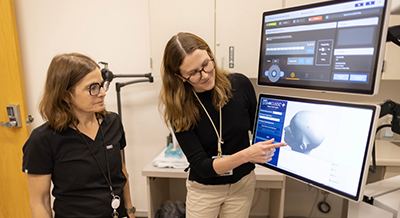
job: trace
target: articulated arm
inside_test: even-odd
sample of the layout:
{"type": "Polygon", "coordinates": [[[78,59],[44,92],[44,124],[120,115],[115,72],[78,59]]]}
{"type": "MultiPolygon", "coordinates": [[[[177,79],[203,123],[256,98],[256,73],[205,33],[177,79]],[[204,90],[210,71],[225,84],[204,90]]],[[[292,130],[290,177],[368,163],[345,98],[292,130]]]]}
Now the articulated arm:
{"type": "Polygon", "coordinates": [[[391,100],[387,100],[380,105],[381,107],[380,117],[382,117],[388,114],[391,114],[393,117],[391,122],[392,128],[391,126],[392,131],[398,134],[400,134],[400,105],[396,103],[391,100]]]}

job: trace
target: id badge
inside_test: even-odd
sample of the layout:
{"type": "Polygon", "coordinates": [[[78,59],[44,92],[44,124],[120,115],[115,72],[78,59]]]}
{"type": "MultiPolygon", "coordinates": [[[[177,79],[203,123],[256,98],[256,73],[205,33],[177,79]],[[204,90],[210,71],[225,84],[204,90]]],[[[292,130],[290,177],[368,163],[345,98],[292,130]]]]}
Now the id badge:
{"type": "MultiPolygon", "coordinates": [[[[229,170],[231,171],[228,171],[224,173],[217,175],[220,176],[229,176],[233,175],[233,170],[229,170]]],[[[217,156],[212,156],[212,159],[216,159],[221,158],[217,156]]],[[[230,156],[228,155],[221,155],[221,157],[225,157],[230,156]]]]}

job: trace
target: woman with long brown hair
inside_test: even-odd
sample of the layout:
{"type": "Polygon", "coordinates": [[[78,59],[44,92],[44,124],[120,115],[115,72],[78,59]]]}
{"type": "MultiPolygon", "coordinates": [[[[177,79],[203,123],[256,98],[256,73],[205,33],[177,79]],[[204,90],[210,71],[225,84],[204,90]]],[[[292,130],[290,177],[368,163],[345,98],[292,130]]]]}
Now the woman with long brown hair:
{"type": "Polygon", "coordinates": [[[256,109],[256,98],[253,86],[247,77],[239,73],[230,73],[218,67],[213,54],[206,42],[196,35],[189,33],[179,33],[170,39],[165,47],[162,66],[162,86],[159,106],[165,122],[174,130],[177,139],[190,164],[189,176],[187,181],[186,218],[237,217],[248,217],[253,196],[255,184],[254,163],[263,163],[270,161],[276,147],[285,145],[285,143],[278,143],[272,144],[273,140],[258,143],[250,146],[249,131],[252,131],[256,109]]]}
{"type": "Polygon", "coordinates": [[[119,116],[115,113],[106,111],[104,100],[109,83],[103,79],[98,65],[87,56],[77,53],[57,55],[53,58],[48,69],[43,96],[39,105],[39,111],[46,122],[42,125],[33,130],[23,149],[23,170],[27,175],[30,193],[31,212],[33,218],[52,218],[54,209],[55,218],[90,217],[102,218],[111,217],[134,217],[134,212],[129,191],[129,185],[127,173],[122,157],[122,150],[126,145],[124,130],[119,116]],[[51,183],[53,183],[52,195],[55,197],[53,211],[51,207],[50,195],[51,183]]]}

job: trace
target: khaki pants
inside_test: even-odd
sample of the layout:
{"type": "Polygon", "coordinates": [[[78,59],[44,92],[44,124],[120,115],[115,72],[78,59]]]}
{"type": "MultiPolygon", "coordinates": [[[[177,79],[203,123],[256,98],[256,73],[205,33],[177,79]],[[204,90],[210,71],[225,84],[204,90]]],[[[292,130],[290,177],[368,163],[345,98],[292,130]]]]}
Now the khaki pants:
{"type": "Polygon", "coordinates": [[[192,181],[187,180],[186,184],[187,188],[186,207],[186,218],[217,218],[215,217],[224,218],[248,218],[253,198],[256,180],[255,172],[253,171],[234,184],[220,185],[205,185],[192,181]]]}

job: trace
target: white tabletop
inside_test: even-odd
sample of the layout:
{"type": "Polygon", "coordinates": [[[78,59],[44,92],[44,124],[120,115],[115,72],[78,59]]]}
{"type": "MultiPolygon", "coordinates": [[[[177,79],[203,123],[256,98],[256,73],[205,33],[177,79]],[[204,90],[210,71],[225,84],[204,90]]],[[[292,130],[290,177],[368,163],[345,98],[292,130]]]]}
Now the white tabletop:
{"type": "MultiPolygon", "coordinates": [[[[153,177],[174,178],[187,178],[187,172],[184,172],[184,169],[168,168],[161,168],[153,166],[153,161],[151,161],[142,171],[142,175],[148,177],[153,177]]],[[[256,164],[256,168],[255,171],[257,180],[262,181],[281,181],[284,179],[284,175],[280,173],[274,171],[262,166],[256,164]]]]}
{"type": "Polygon", "coordinates": [[[393,142],[385,140],[376,140],[375,146],[376,148],[376,164],[379,166],[400,166],[400,146],[397,145],[398,144],[400,145],[400,141],[393,141],[393,142]]]}
{"type": "MultiPolygon", "coordinates": [[[[376,140],[376,161],[378,166],[400,166],[400,147],[394,143],[400,143],[400,142],[393,142],[382,140],[376,140]]],[[[184,169],[168,168],[161,168],[153,166],[154,159],[142,170],[142,175],[148,177],[153,177],[176,178],[186,178],[187,174],[184,169]]],[[[283,181],[284,175],[269,169],[263,166],[256,164],[255,172],[258,180],[267,181],[283,181]]]]}

